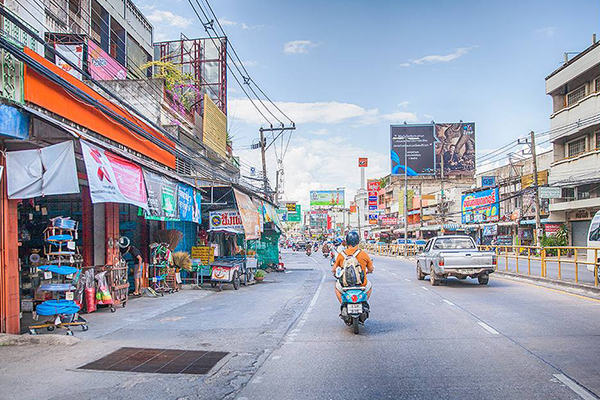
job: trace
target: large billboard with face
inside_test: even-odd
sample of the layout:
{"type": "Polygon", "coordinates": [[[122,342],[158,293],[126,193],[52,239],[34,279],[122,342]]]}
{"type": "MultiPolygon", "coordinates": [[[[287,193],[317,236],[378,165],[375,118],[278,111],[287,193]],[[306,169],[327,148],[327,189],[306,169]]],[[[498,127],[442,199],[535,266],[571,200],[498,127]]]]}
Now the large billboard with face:
{"type": "Polygon", "coordinates": [[[321,190],[319,191],[310,191],[310,206],[338,206],[345,207],[344,190],[321,190]]]}
{"type": "Polygon", "coordinates": [[[435,131],[437,142],[435,147],[436,157],[436,167],[437,175],[440,176],[442,169],[442,162],[444,176],[455,175],[466,175],[473,176],[475,171],[475,132],[474,123],[443,123],[439,124],[435,124],[435,131]]]}
{"type": "Polygon", "coordinates": [[[500,207],[499,206],[499,189],[497,187],[489,189],[483,190],[477,192],[464,194],[462,196],[462,223],[469,223],[492,222],[499,220],[500,207]]]}
{"type": "Polygon", "coordinates": [[[406,170],[407,176],[432,175],[435,173],[435,141],[434,124],[416,125],[405,125],[393,125],[390,127],[391,131],[391,170],[392,175],[404,175],[406,170]]]}

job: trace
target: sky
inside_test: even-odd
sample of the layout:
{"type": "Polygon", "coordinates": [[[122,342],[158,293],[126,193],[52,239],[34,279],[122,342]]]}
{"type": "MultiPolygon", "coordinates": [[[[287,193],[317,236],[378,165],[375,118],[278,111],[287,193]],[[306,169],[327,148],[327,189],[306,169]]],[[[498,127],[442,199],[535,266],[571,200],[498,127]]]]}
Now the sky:
{"type": "MultiPolygon", "coordinates": [[[[285,198],[308,205],[309,190],[346,188],[348,200],[360,185],[357,157],[369,157],[368,178],[381,178],[390,172],[389,124],[443,122],[475,122],[477,155],[482,155],[532,131],[540,132],[549,128],[551,100],[545,93],[545,77],[560,66],[566,52],[582,51],[590,45],[592,33],[600,33],[600,2],[588,0],[501,1],[307,0],[209,0],[231,42],[253,79],[297,125],[282,163],[285,173],[285,198]]],[[[262,121],[233,79],[229,75],[228,96],[228,129],[234,140],[234,152],[243,159],[242,174],[249,174],[250,164],[260,171],[260,151],[248,149],[250,142],[256,141],[262,121]]],[[[137,0],[137,4],[153,25],[155,41],[179,38],[181,31],[188,37],[206,37],[187,0],[137,0]]],[[[269,176],[274,186],[277,161],[283,150],[271,147],[267,159],[269,176]]]]}

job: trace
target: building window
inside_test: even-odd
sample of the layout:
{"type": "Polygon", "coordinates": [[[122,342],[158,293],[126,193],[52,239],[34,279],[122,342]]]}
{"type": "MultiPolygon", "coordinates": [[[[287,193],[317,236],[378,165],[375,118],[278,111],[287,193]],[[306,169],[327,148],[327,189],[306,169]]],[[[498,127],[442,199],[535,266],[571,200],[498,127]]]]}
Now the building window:
{"type": "Polygon", "coordinates": [[[595,79],[594,88],[595,86],[595,92],[600,92],[600,77],[595,79]]]}
{"type": "Polygon", "coordinates": [[[595,148],[596,150],[600,150],[600,130],[599,130],[595,132],[595,144],[596,142],[595,148]]]}
{"type": "Polygon", "coordinates": [[[562,195],[563,199],[568,200],[566,201],[574,200],[575,196],[575,189],[573,188],[563,188],[562,191],[562,195]]]}
{"type": "Polygon", "coordinates": [[[591,186],[589,185],[580,185],[582,186],[578,186],[576,192],[576,196],[577,200],[582,200],[591,198],[590,197],[590,192],[591,186]]]}
{"type": "Polygon", "coordinates": [[[583,153],[586,151],[586,139],[587,138],[584,137],[577,139],[567,143],[567,157],[573,157],[583,153]]]}
{"type": "Polygon", "coordinates": [[[570,106],[575,104],[584,98],[586,94],[585,85],[583,85],[573,90],[567,94],[567,106],[570,106]]]}

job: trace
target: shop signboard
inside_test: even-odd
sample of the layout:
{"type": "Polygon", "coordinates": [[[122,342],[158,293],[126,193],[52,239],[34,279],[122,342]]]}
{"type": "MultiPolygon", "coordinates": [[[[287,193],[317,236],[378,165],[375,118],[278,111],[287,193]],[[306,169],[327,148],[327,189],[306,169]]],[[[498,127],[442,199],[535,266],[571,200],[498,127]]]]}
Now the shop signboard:
{"type": "Polygon", "coordinates": [[[358,164],[359,168],[364,168],[368,167],[368,158],[362,158],[362,157],[358,159],[358,164]]]}
{"type": "Polygon", "coordinates": [[[499,192],[498,188],[492,188],[472,193],[464,194],[462,196],[461,206],[462,212],[462,223],[485,222],[491,222],[498,221],[499,217],[499,192]]]}
{"type": "Polygon", "coordinates": [[[287,222],[287,220],[288,212],[286,207],[281,207],[277,209],[277,213],[279,214],[279,217],[282,222],[287,222]]]}
{"type": "MultiPolygon", "coordinates": [[[[534,186],[534,178],[532,172],[531,174],[523,175],[521,179],[521,188],[523,189],[534,186]]],[[[540,186],[548,184],[548,170],[538,171],[538,186],[540,186]]]]}
{"type": "Polygon", "coordinates": [[[54,44],[54,47],[57,53],[61,55],[56,57],[56,65],[60,68],[74,77],[80,80],[82,79],[82,74],[70,65],[64,59],[75,65],[81,70],[83,69],[83,44],[54,44]]]}
{"type": "MultiPolygon", "coordinates": [[[[357,206],[355,205],[351,205],[349,208],[349,212],[352,213],[356,213],[357,211],[357,206]]],[[[1,175],[1,170],[0,173],[1,175]]]]}
{"type": "Polygon", "coordinates": [[[92,203],[105,203],[107,202],[133,204],[147,211],[148,207],[148,198],[142,168],[135,164],[125,159],[111,153],[97,146],[81,140],[81,144],[84,161],[86,169],[92,203]]]}
{"type": "Polygon", "coordinates": [[[310,206],[345,206],[344,190],[320,190],[318,191],[310,191],[310,206]]]}
{"type": "Polygon", "coordinates": [[[125,67],[121,66],[121,64],[114,59],[99,46],[91,40],[88,40],[87,46],[88,48],[88,69],[93,79],[102,81],[103,80],[125,80],[127,77],[127,73],[125,67]]]}
{"type": "Polygon", "coordinates": [[[232,229],[243,233],[244,228],[240,214],[237,210],[219,210],[209,212],[209,229],[213,230],[226,229],[232,229]]]}
{"type": "Polygon", "coordinates": [[[227,133],[227,119],[225,114],[218,108],[209,95],[205,93],[204,96],[203,133],[202,139],[204,144],[221,156],[226,158],[227,152],[227,145],[226,141],[227,133]]]}
{"type": "Polygon", "coordinates": [[[555,236],[558,232],[560,230],[561,224],[559,223],[546,223],[544,226],[544,230],[547,236],[555,236]]]}
{"type": "Polygon", "coordinates": [[[396,217],[384,216],[380,216],[379,219],[382,225],[390,226],[391,225],[397,225],[398,223],[398,218],[396,217]]]}
{"type": "Polygon", "coordinates": [[[443,161],[443,170],[444,176],[457,175],[464,175],[473,176],[475,172],[475,123],[459,123],[445,123],[435,124],[435,128],[436,142],[435,146],[436,160],[436,172],[439,177],[441,174],[443,161]]]}
{"type": "Polygon", "coordinates": [[[189,185],[180,183],[178,186],[178,197],[179,219],[182,221],[194,222],[199,224],[201,221],[201,194],[189,185]]]}
{"type": "Polygon", "coordinates": [[[435,171],[435,143],[434,124],[414,125],[402,124],[404,125],[391,125],[390,130],[391,162],[391,173],[394,175],[404,175],[406,170],[407,176],[432,175],[435,171]],[[405,169],[405,157],[407,165],[405,169]]]}
{"type": "MultiPolygon", "coordinates": [[[[404,200],[405,198],[404,193],[404,189],[401,189],[399,194],[398,211],[400,215],[404,215],[404,200]]],[[[410,189],[407,192],[407,209],[409,209],[413,208],[414,190],[410,189]]]]}
{"type": "Polygon", "coordinates": [[[295,213],[296,211],[297,204],[294,202],[289,202],[285,204],[287,211],[290,212],[295,213]]]}
{"type": "Polygon", "coordinates": [[[557,199],[562,198],[562,188],[558,187],[543,186],[545,187],[540,187],[538,188],[539,196],[540,198],[553,199],[557,199]]]}
{"type": "Polygon", "coordinates": [[[496,186],[496,177],[494,176],[482,176],[481,181],[481,186],[484,187],[492,187],[496,186]]]}
{"type": "Polygon", "coordinates": [[[369,224],[372,225],[377,225],[378,221],[378,215],[376,214],[369,214],[369,224]]]}
{"type": "Polygon", "coordinates": [[[486,236],[496,236],[497,234],[498,228],[497,224],[493,224],[491,225],[484,225],[483,228],[483,235],[486,236]]]}
{"type": "Polygon", "coordinates": [[[376,205],[369,205],[368,208],[369,206],[369,211],[373,211],[378,209],[378,206],[376,205]]]}
{"type": "Polygon", "coordinates": [[[302,215],[301,210],[301,206],[302,205],[298,204],[296,206],[296,211],[297,212],[293,213],[288,212],[287,217],[287,221],[290,222],[301,222],[301,217],[302,215]]]}
{"type": "Polygon", "coordinates": [[[370,192],[377,192],[379,189],[380,191],[380,181],[378,180],[369,180],[367,183],[367,190],[370,192]]]}
{"type": "Polygon", "coordinates": [[[156,220],[179,220],[180,216],[177,205],[178,199],[178,184],[170,179],[166,177],[144,169],[144,177],[148,193],[148,209],[145,215],[145,219],[156,220]]]}
{"type": "Polygon", "coordinates": [[[234,192],[237,205],[242,221],[244,228],[245,235],[247,240],[259,239],[262,231],[261,220],[261,216],[258,211],[255,204],[248,195],[234,188],[234,192]]]}
{"type": "Polygon", "coordinates": [[[195,259],[200,261],[202,265],[208,265],[214,261],[214,248],[207,246],[193,246],[191,249],[191,259],[195,259]]]}

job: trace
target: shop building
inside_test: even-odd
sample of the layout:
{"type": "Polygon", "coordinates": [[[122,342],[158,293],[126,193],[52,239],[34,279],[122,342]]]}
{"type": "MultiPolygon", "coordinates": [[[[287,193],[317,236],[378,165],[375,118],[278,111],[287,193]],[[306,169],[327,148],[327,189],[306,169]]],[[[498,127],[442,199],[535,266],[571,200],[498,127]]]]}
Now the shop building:
{"type": "Polygon", "coordinates": [[[566,224],[569,231],[570,244],[576,246],[587,246],[587,233],[593,216],[600,208],[600,128],[600,43],[594,38],[592,45],[570,59],[566,59],[562,66],[546,77],[546,92],[552,99],[552,107],[550,118],[551,131],[550,138],[554,151],[549,180],[551,186],[562,188],[562,198],[552,200],[550,207],[550,220],[566,224]]]}

